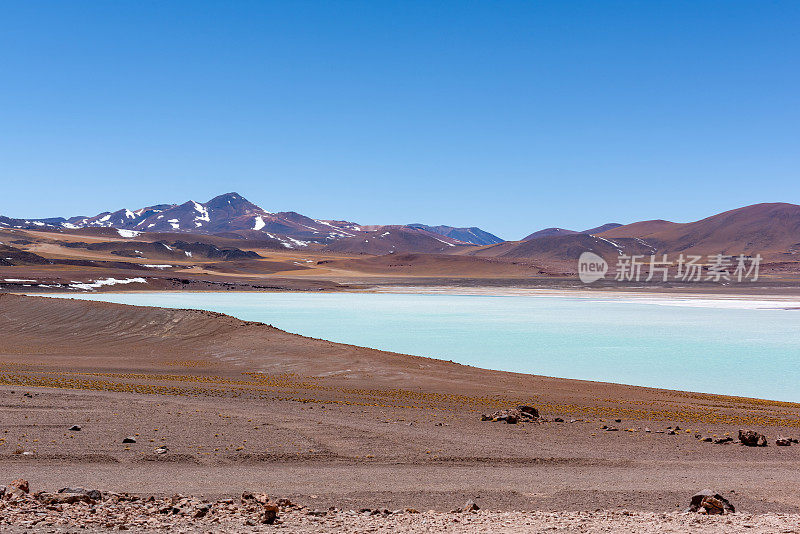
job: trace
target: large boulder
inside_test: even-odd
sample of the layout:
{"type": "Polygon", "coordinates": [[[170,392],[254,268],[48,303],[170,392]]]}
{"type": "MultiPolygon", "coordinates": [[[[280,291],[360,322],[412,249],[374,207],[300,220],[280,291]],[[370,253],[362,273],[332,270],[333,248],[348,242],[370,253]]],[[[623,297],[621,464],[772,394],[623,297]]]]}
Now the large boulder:
{"type": "Polygon", "coordinates": [[[244,492],[241,497],[242,505],[251,512],[255,512],[258,522],[265,524],[273,524],[277,518],[279,510],[278,506],[270,502],[269,496],[265,494],[254,494],[250,492],[244,492]]]}
{"type": "Polygon", "coordinates": [[[516,409],[520,412],[523,417],[533,419],[539,419],[539,414],[538,410],[534,407],[527,405],[519,405],[516,409]]]}
{"type": "Polygon", "coordinates": [[[729,501],[719,494],[709,489],[705,489],[692,496],[689,508],[685,511],[690,512],[712,514],[722,514],[735,512],[735,508],[729,501]]]}
{"type": "Polygon", "coordinates": [[[3,493],[5,498],[14,499],[21,499],[29,494],[29,484],[27,480],[21,479],[15,479],[6,487],[3,493]]]}
{"type": "Polygon", "coordinates": [[[29,493],[29,484],[27,480],[23,479],[14,479],[8,486],[13,490],[18,490],[23,493],[29,493]]]}
{"type": "Polygon", "coordinates": [[[528,422],[537,421],[539,418],[539,414],[537,409],[531,406],[525,405],[521,405],[511,409],[500,410],[488,415],[484,414],[481,417],[481,421],[504,422],[508,424],[515,424],[519,422],[528,422]]]}
{"type": "Polygon", "coordinates": [[[738,435],[739,440],[743,445],[753,447],[767,447],[767,439],[764,435],[752,430],[741,430],[740,428],[738,435]]]}
{"type": "Polygon", "coordinates": [[[463,512],[476,512],[481,508],[471,499],[470,498],[462,509],[463,512]]]}

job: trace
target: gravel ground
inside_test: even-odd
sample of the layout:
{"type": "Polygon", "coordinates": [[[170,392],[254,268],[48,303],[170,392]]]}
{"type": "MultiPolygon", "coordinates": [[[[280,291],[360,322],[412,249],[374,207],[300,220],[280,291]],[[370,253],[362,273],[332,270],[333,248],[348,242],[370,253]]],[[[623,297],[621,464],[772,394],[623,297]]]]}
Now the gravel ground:
{"type": "Polygon", "coordinates": [[[172,521],[158,518],[145,525],[114,526],[40,523],[36,525],[22,524],[0,526],[0,531],[15,534],[26,532],[68,533],[80,528],[80,532],[111,532],[123,530],[132,532],[221,533],[275,532],[296,533],[486,533],[523,533],[527,532],[582,533],[618,532],[629,533],[681,533],[694,532],[706,534],[761,533],[800,533],[800,514],[733,514],[722,516],[708,516],[696,514],[603,511],[587,512],[509,512],[484,511],[457,514],[436,512],[410,513],[405,512],[388,515],[371,515],[354,511],[326,512],[324,516],[309,515],[307,510],[297,510],[283,513],[274,525],[246,524],[246,519],[172,521]]]}
{"type": "Polygon", "coordinates": [[[800,515],[763,514],[759,515],[733,514],[722,516],[710,516],[676,513],[665,514],[626,512],[502,512],[480,511],[467,514],[453,514],[430,512],[419,514],[404,514],[383,516],[368,516],[354,512],[337,512],[323,518],[308,516],[287,516],[284,523],[277,527],[284,532],[310,533],[331,532],[377,532],[384,533],[397,532],[412,533],[435,532],[472,533],[571,532],[589,533],[602,532],[669,533],[701,532],[705,534],[746,532],[751,533],[789,533],[800,532],[800,515]]]}
{"type": "Polygon", "coordinates": [[[213,501],[179,494],[159,498],[67,487],[57,492],[31,492],[27,480],[18,479],[0,488],[0,532],[20,533],[25,532],[65,533],[76,527],[83,532],[129,531],[133,532],[238,533],[250,532],[337,533],[383,532],[388,533],[458,532],[471,533],[494,532],[610,532],[665,533],[673,532],[734,533],[738,532],[779,533],[800,532],[800,514],[764,514],[730,513],[719,515],[679,512],[664,513],[621,511],[557,512],[483,511],[471,500],[463,508],[445,512],[430,511],[422,512],[409,508],[396,510],[363,508],[358,510],[318,509],[301,505],[286,499],[271,499],[265,494],[244,493],[239,497],[213,501]]]}

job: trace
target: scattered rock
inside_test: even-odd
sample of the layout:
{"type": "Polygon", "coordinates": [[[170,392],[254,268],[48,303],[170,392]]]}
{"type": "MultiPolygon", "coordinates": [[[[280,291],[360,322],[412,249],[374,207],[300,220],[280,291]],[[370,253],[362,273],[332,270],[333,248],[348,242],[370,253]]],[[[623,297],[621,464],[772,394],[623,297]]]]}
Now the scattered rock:
{"type": "Polygon", "coordinates": [[[778,446],[789,446],[792,444],[792,440],[788,438],[782,437],[778,437],[774,443],[778,446]]]}
{"type": "Polygon", "coordinates": [[[165,454],[168,452],[168,448],[165,446],[160,446],[154,449],[155,454],[159,454],[160,455],[165,454]]]}
{"type": "Polygon", "coordinates": [[[211,509],[212,507],[211,503],[203,503],[197,507],[196,507],[192,517],[197,519],[205,517],[211,509]]]}
{"type": "Polygon", "coordinates": [[[564,419],[559,417],[553,419],[554,422],[564,422],[564,419]]]}
{"type": "Polygon", "coordinates": [[[122,440],[122,443],[136,443],[136,439],[130,435],[122,440]]]}
{"type": "Polygon", "coordinates": [[[65,487],[58,490],[58,494],[80,494],[87,495],[91,499],[95,501],[100,501],[102,498],[102,493],[98,490],[88,490],[84,488],[80,487],[74,488],[69,487],[65,487]]]}
{"type": "Polygon", "coordinates": [[[516,408],[527,417],[534,419],[539,418],[539,412],[535,407],[527,405],[520,405],[516,408]]]}
{"type": "Polygon", "coordinates": [[[33,398],[33,395],[30,393],[27,392],[23,394],[24,397],[29,398],[33,398]]]}
{"type": "Polygon", "coordinates": [[[81,493],[52,493],[42,492],[37,495],[38,499],[45,504],[53,505],[58,504],[72,504],[80,502],[84,502],[90,504],[94,504],[96,501],[90,498],[87,494],[81,493]]]}
{"type": "Polygon", "coordinates": [[[728,443],[733,441],[733,438],[729,436],[725,436],[725,437],[714,439],[713,443],[717,444],[721,444],[728,443]]]}
{"type": "Polygon", "coordinates": [[[263,524],[272,524],[277,518],[279,510],[277,505],[271,503],[267,494],[254,494],[250,492],[244,492],[241,497],[241,502],[249,509],[256,512],[258,521],[263,524]]]}
{"type": "Polygon", "coordinates": [[[709,489],[705,489],[692,496],[689,507],[685,512],[690,512],[712,514],[722,514],[735,512],[734,506],[725,498],[709,489]]]}
{"type": "Polygon", "coordinates": [[[645,427],[644,430],[645,433],[651,433],[651,429],[649,427],[645,427]]]}
{"type": "Polygon", "coordinates": [[[670,429],[665,433],[668,435],[676,435],[676,431],[674,429],[670,429]]]}
{"type": "Polygon", "coordinates": [[[29,484],[27,480],[23,479],[15,479],[9,484],[9,488],[13,491],[14,489],[26,494],[29,493],[29,484]]]}
{"type": "Polygon", "coordinates": [[[739,440],[743,445],[751,447],[767,447],[767,437],[757,432],[750,430],[739,430],[738,436],[739,440]]]}
{"type": "Polygon", "coordinates": [[[293,508],[297,507],[297,505],[287,498],[282,498],[278,499],[277,503],[280,508],[293,508]]]}
{"type": "MultiPolygon", "coordinates": [[[[39,524],[49,532],[61,532],[60,528],[50,527],[71,527],[78,523],[93,525],[92,530],[137,530],[146,523],[149,529],[171,532],[187,532],[186,527],[192,527],[192,523],[199,520],[217,525],[243,522],[251,526],[274,523],[278,516],[279,507],[269,502],[269,498],[263,494],[244,494],[241,503],[228,499],[211,502],[178,494],[168,497],[142,497],[125,493],[103,492],[77,487],[64,487],[56,493],[44,492],[30,493],[27,481],[18,478],[8,486],[0,486],[0,517],[3,525],[14,525],[27,528],[39,524]]],[[[285,506],[294,506],[289,500],[283,500],[285,506]]],[[[0,527],[0,531],[5,531],[5,527],[0,527]]]]}
{"type": "Polygon", "coordinates": [[[461,510],[463,512],[477,512],[480,508],[474,501],[470,499],[461,510]]]}
{"type": "Polygon", "coordinates": [[[618,431],[619,429],[617,427],[609,426],[604,429],[609,432],[615,431],[618,431]]]}
{"type": "Polygon", "coordinates": [[[622,421],[621,419],[618,418],[614,420],[616,423],[621,423],[622,421]]]}
{"type": "Polygon", "coordinates": [[[241,501],[246,504],[249,502],[253,502],[259,504],[264,505],[268,504],[270,500],[268,495],[263,493],[258,494],[254,494],[251,492],[244,492],[241,497],[241,501]]]}
{"type": "Polygon", "coordinates": [[[539,419],[539,414],[537,409],[533,407],[525,405],[520,405],[515,408],[506,410],[501,410],[489,415],[483,414],[480,421],[504,422],[508,424],[515,424],[520,421],[525,422],[535,421],[539,419]]]}
{"type": "Polygon", "coordinates": [[[74,425],[69,428],[70,431],[81,431],[82,429],[83,428],[79,425],[74,425]]]}

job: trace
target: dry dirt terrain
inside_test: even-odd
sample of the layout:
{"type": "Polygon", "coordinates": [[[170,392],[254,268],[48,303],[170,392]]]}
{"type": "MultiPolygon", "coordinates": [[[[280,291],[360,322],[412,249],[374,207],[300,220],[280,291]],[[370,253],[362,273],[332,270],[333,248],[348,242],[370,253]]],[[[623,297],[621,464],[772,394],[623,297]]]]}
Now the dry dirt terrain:
{"type": "MultiPolygon", "coordinates": [[[[681,512],[696,491],[708,487],[726,496],[742,513],[759,515],[745,521],[740,513],[724,518],[756,524],[798,520],[760,515],[800,513],[800,445],[776,447],[776,437],[800,437],[800,404],[662,390],[489,371],[453,363],[350,346],[289,334],[269,326],[209,312],[138,307],[96,302],[2,294],[0,298],[0,461],[1,485],[19,477],[29,481],[32,493],[74,486],[160,497],[178,493],[202,499],[227,499],[252,491],[289,499],[307,508],[285,510],[283,528],[338,531],[337,523],[421,530],[419,518],[450,529],[483,530],[480,521],[494,521],[492,512],[513,525],[564,528],[602,519],[634,532],[658,514],[681,512]],[[520,404],[536,406],[540,420],[515,424],[480,420],[481,416],[520,404]],[[769,447],[751,447],[702,440],[736,437],[739,429],[753,429],[768,436],[769,447]],[[347,515],[363,509],[436,511],[426,514],[347,515]],[[482,508],[479,513],[458,518],[448,512],[472,499],[482,508]],[[526,514],[520,512],[584,512],[597,510],[618,511],[607,516],[526,514]]],[[[688,525],[686,516],[667,516],[677,532],[688,525]]],[[[721,519],[709,518],[708,531],[726,532],[721,519]]]]}

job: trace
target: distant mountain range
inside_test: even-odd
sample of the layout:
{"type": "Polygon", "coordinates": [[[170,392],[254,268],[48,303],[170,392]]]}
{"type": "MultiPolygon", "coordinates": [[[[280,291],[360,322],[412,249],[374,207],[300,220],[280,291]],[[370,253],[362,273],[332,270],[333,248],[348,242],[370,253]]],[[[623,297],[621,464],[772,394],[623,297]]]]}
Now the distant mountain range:
{"type": "Polygon", "coordinates": [[[383,226],[362,226],[354,222],[314,219],[292,211],[271,213],[250,202],[236,192],[216,196],[205,204],[191,200],[181,204],[157,204],[132,211],[128,209],[108,211],[92,216],[59,217],[42,219],[13,219],[0,216],[0,227],[76,230],[90,228],[115,228],[124,237],[133,237],[141,232],[202,234],[247,239],[270,239],[279,242],[287,248],[300,248],[312,243],[328,245],[338,241],[344,242],[332,249],[368,253],[372,250],[392,251],[409,247],[418,251],[439,251],[445,247],[492,244],[502,242],[500,238],[478,228],[456,228],[448,226],[403,225],[383,226]],[[363,242],[364,246],[353,246],[363,242]]]}
{"type": "Polygon", "coordinates": [[[800,261],[800,206],[786,203],[757,204],[725,212],[692,223],[679,223],[663,220],[648,220],[625,225],[611,223],[581,231],[558,228],[547,228],[533,233],[518,241],[506,241],[477,227],[430,226],[418,223],[398,225],[367,226],[348,221],[314,219],[292,211],[273,213],[266,211],[236,193],[226,193],[203,203],[189,201],[182,204],[157,204],[133,211],[125,209],[88,216],[23,220],[0,216],[0,228],[36,229],[63,232],[86,232],[133,239],[142,232],[155,234],[166,243],[182,241],[182,237],[174,234],[194,234],[192,242],[203,242],[204,238],[240,240],[247,239],[250,246],[295,249],[311,248],[332,253],[379,255],[398,253],[428,253],[556,262],[575,260],[582,251],[590,250],[610,259],[621,254],[751,254],[759,253],[773,261],[800,261]]]}
{"type": "Polygon", "coordinates": [[[582,232],[561,231],[529,236],[519,241],[511,241],[470,251],[471,255],[499,258],[574,262],[582,251],[591,251],[611,260],[622,254],[632,255],[671,254],[676,258],[678,254],[707,256],[717,254],[734,255],[743,254],[753,256],[760,253],[767,261],[800,262],[800,206],[786,203],[763,203],[732,210],[690,223],[679,223],[662,220],[641,221],[627,225],[611,224],[582,232]]]}

